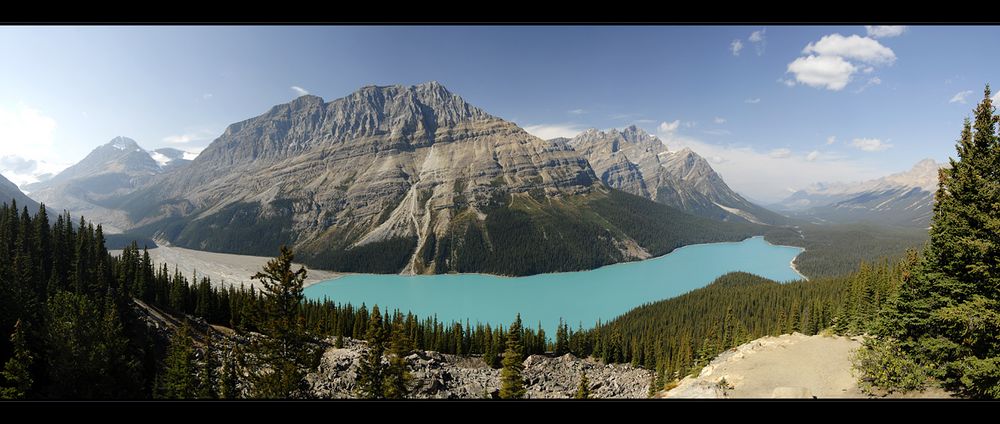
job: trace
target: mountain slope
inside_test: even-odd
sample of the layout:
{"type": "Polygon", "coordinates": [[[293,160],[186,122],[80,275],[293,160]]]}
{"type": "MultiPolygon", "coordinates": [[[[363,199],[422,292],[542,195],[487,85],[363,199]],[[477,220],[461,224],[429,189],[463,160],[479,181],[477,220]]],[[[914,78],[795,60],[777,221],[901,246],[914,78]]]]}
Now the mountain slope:
{"type": "Polygon", "coordinates": [[[781,204],[793,208],[798,208],[804,205],[812,207],[792,212],[797,216],[818,223],[838,223],[869,222],[881,224],[924,228],[928,227],[933,210],[933,199],[937,186],[938,170],[943,167],[930,158],[917,163],[910,170],[881,178],[856,184],[837,183],[833,184],[815,185],[795,193],[781,204]]]}
{"type": "Polygon", "coordinates": [[[96,148],[82,160],[50,179],[25,186],[35,198],[58,210],[68,210],[102,224],[111,232],[118,232],[129,225],[129,220],[125,214],[110,207],[109,203],[145,184],[162,171],[156,161],[132,139],[124,137],[116,137],[109,142],[96,148]]]}
{"type": "Polygon", "coordinates": [[[182,172],[164,174],[120,203],[140,231],[188,248],[270,256],[280,244],[295,245],[308,265],[344,271],[424,273],[466,271],[517,274],[584,269],[625,260],[647,257],[679,243],[737,239],[750,234],[748,227],[726,226],[711,229],[696,218],[606,189],[586,161],[567,144],[546,142],[469,104],[434,81],[414,86],[366,86],[349,96],[329,102],[308,95],[275,107],[263,115],[231,125],[182,172]],[[664,222],[646,222],[637,210],[655,208],[664,222]],[[679,226],[704,227],[707,233],[698,235],[679,226]],[[647,233],[661,235],[666,241],[649,240],[647,233]]]}
{"type": "Polygon", "coordinates": [[[724,221],[738,221],[765,224],[785,223],[785,218],[748,201],[730,189],[704,158],[687,148],[677,151],[671,151],[658,139],[633,125],[622,130],[613,129],[608,131],[587,130],[567,142],[586,158],[604,183],[612,187],[675,207],[690,213],[724,221]]]}
{"type": "Polygon", "coordinates": [[[31,214],[35,214],[39,209],[39,203],[34,201],[26,195],[12,182],[0,175],[0,204],[5,203],[10,205],[12,200],[16,202],[19,209],[26,206],[31,214]]]}

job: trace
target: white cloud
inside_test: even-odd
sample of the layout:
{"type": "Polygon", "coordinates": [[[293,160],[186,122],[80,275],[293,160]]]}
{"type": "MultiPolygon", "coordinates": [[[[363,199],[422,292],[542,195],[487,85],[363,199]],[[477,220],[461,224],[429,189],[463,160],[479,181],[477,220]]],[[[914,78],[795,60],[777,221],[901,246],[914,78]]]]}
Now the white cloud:
{"type": "Polygon", "coordinates": [[[818,42],[808,44],[801,53],[806,54],[814,53],[820,56],[835,56],[879,65],[892,64],[896,59],[894,52],[874,39],[853,35],[846,37],[836,33],[822,37],[818,42]]]}
{"type": "Polygon", "coordinates": [[[202,96],[203,99],[205,100],[209,100],[213,98],[214,97],[212,93],[204,93],[202,96]]]}
{"type": "Polygon", "coordinates": [[[855,93],[858,93],[862,92],[869,87],[876,85],[880,85],[882,81],[879,77],[876,76],[871,78],[866,82],[866,84],[861,87],[857,90],[856,89],[855,93]]]}
{"type": "Polygon", "coordinates": [[[751,104],[757,104],[761,102],[761,99],[759,98],[749,98],[745,100],[744,99],[744,103],[751,104]]]}
{"type": "Polygon", "coordinates": [[[3,147],[3,155],[17,156],[27,159],[44,159],[49,157],[52,152],[55,129],[57,125],[55,119],[45,115],[40,111],[24,104],[19,104],[12,108],[7,108],[0,106],[0,143],[3,147]]]}
{"type": "Polygon", "coordinates": [[[162,138],[162,141],[171,144],[187,144],[195,142],[211,140],[221,132],[210,130],[205,129],[200,129],[202,130],[193,131],[181,134],[171,135],[162,138]]]}
{"type": "Polygon", "coordinates": [[[832,136],[827,137],[826,141],[826,145],[831,145],[835,143],[836,141],[836,137],[831,135],[832,136]]]}
{"type": "Polygon", "coordinates": [[[719,136],[730,135],[732,134],[731,131],[724,129],[712,129],[708,130],[702,131],[707,134],[719,136]]]}
{"type": "Polygon", "coordinates": [[[579,115],[587,113],[587,111],[583,109],[574,109],[567,112],[567,113],[575,115],[579,115]]]}
{"type": "Polygon", "coordinates": [[[851,75],[857,70],[855,66],[838,56],[815,56],[811,55],[806,57],[800,57],[788,65],[787,70],[795,75],[796,81],[814,87],[823,87],[827,89],[836,91],[844,88],[850,80],[851,75]]]}
{"type": "Polygon", "coordinates": [[[873,138],[854,138],[851,145],[858,149],[868,152],[884,151],[894,146],[892,144],[873,138]]]}
{"type": "Polygon", "coordinates": [[[949,101],[949,103],[958,103],[965,104],[967,101],[967,97],[971,95],[974,92],[971,90],[967,90],[956,93],[949,101]]]}
{"type": "Polygon", "coordinates": [[[820,153],[819,151],[814,150],[807,154],[805,158],[806,161],[812,162],[814,161],[819,157],[820,153]]]}
{"type": "Polygon", "coordinates": [[[769,155],[771,158],[780,159],[788,158],[791,156],[792,152],[789,148],[778,148],[770,151],[769,155]]]}
{"type": "MultiPolygon", "coordinates": [[[[892,50],[871,38],[852,35],[847,37],[836,33],[824,36],[818,41],[807,45],[802,51],[802,56],[789,63],[786,72],[794,74],[796,82],[814,87],[837,91],[842,90],[852,79],[852,75],[859,71],[866,74],[874,72],[876,66],[891,65],[896,61],[896,55],[892,50]]],[[[874,76],[862,87],[854,92],[859,93],[869,86],[880,84],[882,79],[874,76]]],[[[789,80],[778,80],[792,86],[789,80]]]]}
{"type": "Polygon", "coordinates": [[[724,118],[720,117],[715,117],[712,121],[716,124],[724,124],[728,121],[724,118]]]}
{"type": "Polygon", "coordinates": [[[884,25],[880,26],[866,25],[865,27],[868,36],[875,38],[884,38],[900,36],[907,30],[907,26],[886,26],[884,25]]]}
{"type": "Polygon", "coordinates": [[[658,126],[658,130],[663,133],[673,133],[679,128],[680,124],[680,120],[676,120],[668,123],[664,121],[658,126]]]}
{"type": "Polygon", "coordinates": [[[560,137],[572,138],[586,129],[576,124],[541,124],[539,125],[526,126],[522,127],[531,135],[547,140],[560,137]]]}
{"type": "Polygon", "coordinates": [[[754,45],[756,52],[758,56],[763,55],[766,45],[766,39],[765,35],[766,29],[762,29],[757,31],[752,32],[748,38],[748,40],[754,45]]]}
{"type": "Polygon", "coordinates": [[[991,99],[994,104],[994,106],[999,106],[995,103],[1000,102],[1000,92],[997,92],[991,99]]]}
{"type": "Polygon", "coordinates": [[[740,52],[741,51],[743,47],[743,42],[738,39],[734,39],[730,45],[730,49],[733,56],[739,56],[740,52]]]}
{"type": "Polygon", "coordinates": [[[781,83],[789,87],[792,87],[796,85],[796,79],[791,79],[779,78],[778,77],[777,82],[781,83]]]}
{"type": "Polygon", "coordinates": [[[297,86],[291,86],[290,89],[294,91],[297,95],[298,96],[302,96],[310,94],[307,90],[301,87],[297,86]]]}
{"type": "Polygon", "coordinates": [[[19,103],[11,107],[0,106],[0,173],[18,186],[39,181],[47,174],[55,174],[68,167],[70,163],[51,162],[57,155],[58,149],[54,141],[57,124],[55,119],[46,115],[41,111],[25,104],[19,103]]]}
{"type": "Polygon", "coordinates": [[[786,189],[793,186],[793,191],[817,182],[845,180],[845,175],[858,180],[877,178],[886,174],[885,170],[880,168],[873,158],[867,157],[854,159],[823,154],[813,161],[808,160],[809,154],[799,155],[793,153],[789,157],[778,158],[772,157],[769,151],[759,151],[744,144],[721,144],[711,143],[676,133],[661,133],[657,134],[667,143],[669,149],[675,151],[687,146],[709,161],[714,169],[722,176],[731,188],[763,202],[775,202],[785,198],[789,193],[786,189]]]}

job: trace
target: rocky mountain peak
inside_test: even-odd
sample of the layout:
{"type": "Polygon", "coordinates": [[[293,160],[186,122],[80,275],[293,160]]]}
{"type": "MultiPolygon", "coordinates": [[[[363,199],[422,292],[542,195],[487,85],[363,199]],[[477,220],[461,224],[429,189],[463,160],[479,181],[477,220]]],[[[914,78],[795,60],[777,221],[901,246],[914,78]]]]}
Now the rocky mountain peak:
{"type": "Polygon", "coordinates": [[[119,136],[114,138],[103,146],[101,147],[112,147],[118,150],[123,151],[138,151],[142,150],[136,141],[127,137],[119,136]]]}

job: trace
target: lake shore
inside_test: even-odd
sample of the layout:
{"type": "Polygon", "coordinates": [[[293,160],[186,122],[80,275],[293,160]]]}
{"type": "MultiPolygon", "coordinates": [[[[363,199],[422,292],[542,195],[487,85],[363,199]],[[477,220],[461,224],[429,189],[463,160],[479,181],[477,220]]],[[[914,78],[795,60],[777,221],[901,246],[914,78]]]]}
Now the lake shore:
{"type": "MultiPolygon", "coordinates": [[[[263,285],[258,281],[252,280],[251,276],[262,270],[263,266],[273,258],[267,257],[220,253],[200,251],[161,244],[159,246],[148,250],[151,259],[157,268],[167,265],[172,273],[175,268],[190,279],[196,273],[198,277],[207,276],[211,278],[213,285],[227,286],[232,285],[238,286],[242,284],[248,287],[253,286],[259,289],[263,285]]],[[[306,266],[307,272],[307,278],[304,282],[304,288],[318,283],[341,277],[342,273],[313,269],[306,266]]],[[[111,255],[120,255],[122,250],[111,250],[111,255]]],[[[296,267],[305,265],[295,264],[296,267]]]]}

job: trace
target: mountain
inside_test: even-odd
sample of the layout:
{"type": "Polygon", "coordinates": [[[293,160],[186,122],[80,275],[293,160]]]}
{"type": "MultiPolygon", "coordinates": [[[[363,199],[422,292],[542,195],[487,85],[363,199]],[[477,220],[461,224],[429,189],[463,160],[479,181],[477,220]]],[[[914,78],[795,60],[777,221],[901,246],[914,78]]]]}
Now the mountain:
{"type": "Polygon", "coordinates": [[[12,182],[0,175],[0,204],[5,203],[10,204],[12,200],[16,202],[19,209],[25,206],[27,206],[30,213],[35,214],[39,209],[39,203],[34,201],[26,195],[12,182]]]}
{"type": "Polygon", "coordinates": [[[603,131],[592,129],[586,131],[566,142],[586,158],[602,181],[609,186],[671,206],[693,214],[725,221],[738,221],[765,224],[777,224],[785,222],[785,218],[752,203],[730,189],[704,158],[687,148],[676,151],[668,150],[662,141],[633,125],[622,130],[614,129],[603,131]]]}
{"type": "Polygon", "coordinates": [[[794,193],[779,204],[798,217],[817,223],[839,223],[866,222],[902,226],[913,226],[925,228],[929,225],[933,210],[933,199],[937,186],[938,170],[946,165],[938,164],[932,159],[924,159],[913,166],[910,170],[877,179],[854,184],[848,183],[817,184],[794,193]]]}
{"type": "Polygon", "coordinates": [[[152,177],[162,172],[160,165],[132,139],[124,137],[116,137],[109,142],[95,149],[82,160],[48,180],[27,185],[26,189],[37,199],[58,210],[67,210],[82,215],[95,222],[103,223],[109,232],[117,232],[130,224],[126,214],[109,207],[109,202],[132,191],[150,181],[152,177]]]}
{"type": "Polygon", "coordinates": [[[149,156],[155,161],[163,172],[168,172],[179,168],[189,164],[195,155],[175,148],[161,148],[149,152],[149,156]]]}
{"type": "Polygon", "coordinates": [[[334,270],[397,273],[483,272],[512,275],[583,269],[661,254],[682,245],[713,240],[738,240],[753,233],[751,226],[721,225],[604,186],[588,163],[566,142],[551,143],[531,135],[514,124],[486,113],[434,81],[413,86],[366,86],[348,96],[328,102],[317,96],[305,95],[253,118],[231,125],[182,172],[165,173],[120,202],[138,231],[187,248],[272,256],[280,244],[294,245],[306,265],[334,270]]]}

